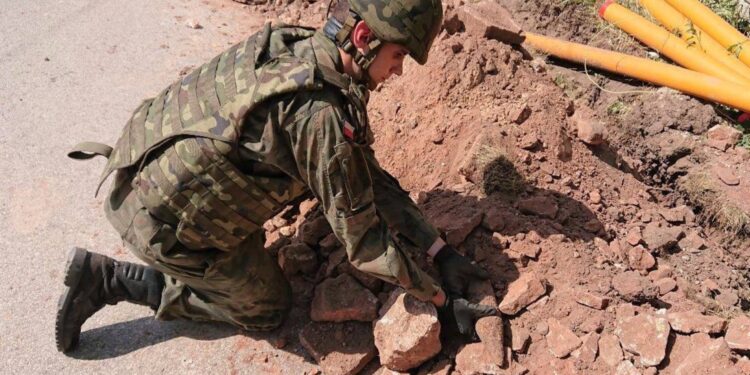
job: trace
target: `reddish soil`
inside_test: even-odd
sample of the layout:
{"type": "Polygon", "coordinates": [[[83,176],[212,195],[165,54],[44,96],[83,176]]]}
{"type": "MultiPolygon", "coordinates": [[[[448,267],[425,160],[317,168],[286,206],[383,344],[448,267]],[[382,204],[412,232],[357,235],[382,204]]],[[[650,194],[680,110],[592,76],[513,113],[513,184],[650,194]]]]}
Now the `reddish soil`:
{"type": "MultiPolygon", "coordinates": [[[[444,31],[435,43],[426,66],[406,63],[403,76],[391,79],[370,96],[369,113],[376,139],[375,148],[382,165],[395,175],[434,223],[460,222],[481,212],[486,222],[472,230],[458,248],[489,271],[498,300],[502,300],[510,283],[525,273],[534,272],[548,282],[547,296],[506,321],[509,333],[526,329],[532,338],[528,349],[514,353],[510,365],[514,372],[524,368],[533,374],[566,373],[611,374],[615,369],[600,358],[589,362],[573,355],[560,359],[551,354],[545,339],[548,318],[555,318],[581,338],[590,332],[612,334],[623,315],[694,310],[729,319],[750,310],[748,223],[750,188],[747,151],[736,146],[724,151],[708,146],[707,129],[725,122],[723,110],[670,90],[658,89],[598,72],[588,72],[478,36],[444,31]],[[672,278],[677,289],[631,303],[613,284],[613,278],[631,269],[654,280],[672,278]],[[606,143],[590,147],[577,139],[576,118],[599,120],[606,125],[606,143]],[[665,246],[656,249],[646,233],[654,225],[684,233],[665,246]],[[583,292],[610,298],[609,307],[599,311],[578,303],[575,297],[583,292]],[[730,169],[741,181],[737,186],[718,178],[720,165],[730,169]],[[514,249],[539,246],[542,250],[536,259],[519,256],[514,249]],[[654,264],[632,256],[637,250],[641,244],[656,258],[654,264]],[[487,225],[488,217],[500,215],[503,225],[487,225]],[[542,207],[528,209],[527,202],[543,202],[542,207]]],[[[615,43],[603,39],[590,8],[571,2],[558,6],[555,2],[501,0],[524,28],[567,39],[644,55],[647,50],[633,43],[615,43]]],[[[289,5],[259,5],[256,9],[292,22],[319,26],[328,3],[293,2],[289,5]]],[[[665,359],[655,368],[638,370],[672,374],[705,339],[671,332],[665,359]]],[[[314,283],[323,280],[329,251],[320,253],[321,267],[317,277],[293,278],[297,304],[295,329],[284,328],[292,341],[297,340],[293,333],[304,322],[314,283]]],[[[300,239],[300,229],[291,236],[287,225],[269,226],[272,248],[300,239]]],[[[303,208],[304,215],[285,214],[294,228],[318,214],[303,208]]],[[[441,355],[423,366],[424,371],[441,359],[452,358],[457,345],[448,344],[441,355]]],[[[728,363],[748,363],[743,353],[732,352],[728,363]]],[[[624,354],[638,366],[637,355],[624,354]]],[[[428,267],[422,254],[413,255],[428,267]]],[[[365,370],[374,371],[380,367],[373,363],[365,370]]]]}

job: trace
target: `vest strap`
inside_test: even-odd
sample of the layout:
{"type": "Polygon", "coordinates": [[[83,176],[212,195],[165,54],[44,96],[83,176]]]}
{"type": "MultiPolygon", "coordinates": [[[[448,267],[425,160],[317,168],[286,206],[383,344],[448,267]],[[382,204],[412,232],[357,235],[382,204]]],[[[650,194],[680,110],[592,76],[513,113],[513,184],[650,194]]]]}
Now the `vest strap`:
{"type": "Polygon", "coordinates": [[[72,148],[72,150],[66,155],[70,158],[78,160],[87,160],[93,158],[97,156],[102,156],[108,159],[113,151],[113,148],[107,145],[101,143],[93,142],[81,142],[72,148]]]}

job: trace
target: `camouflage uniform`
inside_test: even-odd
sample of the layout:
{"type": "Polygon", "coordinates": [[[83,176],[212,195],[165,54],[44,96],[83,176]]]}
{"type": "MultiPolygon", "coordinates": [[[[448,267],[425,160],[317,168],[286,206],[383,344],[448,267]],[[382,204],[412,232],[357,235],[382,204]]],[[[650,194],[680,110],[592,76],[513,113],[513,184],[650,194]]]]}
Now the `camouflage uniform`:
{"type": "Polygon", "coordinates": [[[357,269],[403,287],[419,299],[428,300],[439,292],[439,285],[416,265],[393,241],[391,229],[425,252],[439,236],[437,230],[426,222],[419,210],[394,179],[380,167],[371,148],[372,136],[366,119],[367,90],[342,75],[328,74],[339,86],[305,76],[307,66],[314,66],[315,73],[343,71],[338,48],[320,32],[299,28],[267,29],[234,47],[148,101],[137,110],[111,154],[102,180],[115,171],[115,180],[105,208],[107,216],[133,254],[165,275],[165,286],[156,316],[164,319],[221,320],[247,329],[270,329],[279,325],[290,308],[290,288],[276,262],[264,251],[262,223],[291,202],[309,192],[317,198],[337,238],[345,245],[349,260],[357,269]],[[293,80],[297,89],[264,98],[263,84],[281,86],[293,80]],[[223,110],[240,104],[249,89],[255,102],[240,119],[236,110],[223,110]],[[278,80],[266,63],[278,56],[293,58],[292,63],[273,66],[285,79],[278,80]],[[253,73],[243,62],[248,56],[268,72],[253,73]],[[177,129],[174,120],[179,120],[183,129],[177,129]],[[297,74],[288,72],[303,67],[297,74]]]}

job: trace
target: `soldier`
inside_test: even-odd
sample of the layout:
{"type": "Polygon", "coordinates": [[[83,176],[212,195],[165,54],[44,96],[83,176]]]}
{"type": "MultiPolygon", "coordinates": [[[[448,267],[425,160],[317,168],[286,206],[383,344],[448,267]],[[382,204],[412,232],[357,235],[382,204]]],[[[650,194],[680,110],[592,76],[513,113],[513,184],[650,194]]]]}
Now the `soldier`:
{"type": "Polygon", "coordinates": [[[419,299],[436,304],[444,324],[457,325],[461,333],[472,334],[475,318],[497,313],[493,307],[471,304],[462,297],[470,279],[487,278],[486,272],[446,245],[406,193],[375,159],[366,109],[369,91],[394,74],[400,75],[406,54],[424,65],[433,40],[442,27],[441,0],[341,0],[323,29],[317,31],[299,27],[266,27],[141,104],[124,129],[114,148],[91,142],[80,143],[69,155],[82,160],[101,155],[108,159],[99,187],[111,173],[116,175],[105,205],[105,214],[128,248],[148,266],[123,262],[76,247],[69,255],[56,321],[56,348],[65,353],[76,346],[83,322],[105,305],[126,301],[150,306],[159,318],[226,322],[247,330],[269,330],[280,326],[291,306],[290,287],[277,264],[265,250],[262,224],[290,203],[311,193],[318,202],[353,267],[401,287],[419,299]],[[409,258],[392,238],[392,231],[432,256],[439,269],[445,290],[409,258]]]}

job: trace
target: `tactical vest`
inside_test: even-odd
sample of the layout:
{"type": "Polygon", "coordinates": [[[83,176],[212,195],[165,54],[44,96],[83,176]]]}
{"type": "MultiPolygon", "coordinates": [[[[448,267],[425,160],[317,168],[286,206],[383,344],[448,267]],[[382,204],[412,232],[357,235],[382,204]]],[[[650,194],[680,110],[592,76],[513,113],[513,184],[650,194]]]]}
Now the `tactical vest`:
{"type": "Polygon", "coordinates": [[[340,88],[356,111],[361,109],[365,117],[363,97],[351,94],[353,85],[350,79],[329,67],[322,66],[293,55],[286,45],[313,36],[314,30],[304,28],[272,28],[268,23],[262,31],[237,44],[165,89],[154,98],[146,100],[138,107],[125,127],[114,148],[89,142],[78,145],[68,156],[79,159],[86,159],[98,155],[108,156],[108,160],[96,191],[113,171],[137,166],[137,175],[132,182],[139,201],[156,217],[170,216],[178,222],[176,234],[181,243],[192,249],[217,248],[224,250],[232,250],[293,199],[307,191],[305,185],[293,183],[291,189],[283,189],[269,180],[245,174],[227,159],[227,155],[236,147],[246,114],[268,98],[304,90],[318,90],[329,84],[340,88]]]}

